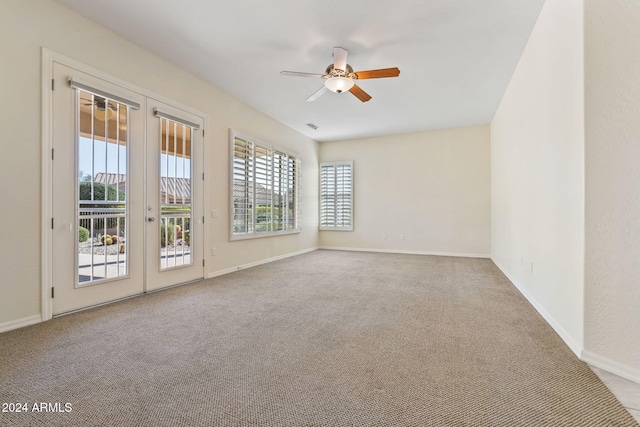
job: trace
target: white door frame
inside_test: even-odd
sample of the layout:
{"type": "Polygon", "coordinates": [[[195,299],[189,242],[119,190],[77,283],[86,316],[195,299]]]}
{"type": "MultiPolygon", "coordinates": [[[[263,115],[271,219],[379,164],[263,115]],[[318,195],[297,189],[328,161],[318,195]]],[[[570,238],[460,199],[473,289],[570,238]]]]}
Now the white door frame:
{"type": "MultiPolygon", "coordinates": [[[[202,118],[204,124],[203,131],[208,127],[209,119],[207,114],[154,92],[143,88],[109,74],[101,70],[42,47],[42,82],[41,86],[42,92],[41,126],[42,130],[41,139],[42,154],[41,163],[41,321],[50,320],[53,316],[52,286],[53,280],[52,272],[53,232],[52,228],[53,206],[52,194],[53,176],[53,162],[52,158],[53,140],[52,134],[53,130],[53,63],[56,62],[120,86],[126,89],[171,105],[202,118]]],[[[209,247],[208,221],[203,224],[204,237],[200,251],[204,254],[204,248],[209,247]]],[[[203,137],[203,171],[207,177],[207,140],[203,137]]],[[[205,212],[208,205],[209,184],[205,179],[203,191],[203,202],[205,212]]],[[[203,268],[203,277],[207,277],[205,265],[203,268]]],[[[62,84],[65,82],[57,82],[54,84],[62,84]]]]}

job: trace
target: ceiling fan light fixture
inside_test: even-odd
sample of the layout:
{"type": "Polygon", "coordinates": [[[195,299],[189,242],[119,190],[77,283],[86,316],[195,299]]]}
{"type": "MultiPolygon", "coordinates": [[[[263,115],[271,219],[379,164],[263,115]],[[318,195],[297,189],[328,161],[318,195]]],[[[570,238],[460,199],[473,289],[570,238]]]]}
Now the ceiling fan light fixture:
{"type": "Polygon", "coordinates": [[[113,112],[109,109],[99,109],[97,106],[94,110],[95,118],[101,121],[107,121],[111,119],[113,115],[113,112]]]}
{"type": "Polygon", "coordinates": [[[345,77],[331,77],[325,81],[325,87],[331,91],[335,93],[341,93],[345,91],[349,91],[354,85],[354,81],[352,79],[345,77]]]}
{"type": "Polygon", "coordinates": [[[113,117],[114,113],[106,101],[102,98],[97,98],[96,96],[96,101],[94,107],[94,114],[97,119],[104,122],[109,120],[113,117]]]}

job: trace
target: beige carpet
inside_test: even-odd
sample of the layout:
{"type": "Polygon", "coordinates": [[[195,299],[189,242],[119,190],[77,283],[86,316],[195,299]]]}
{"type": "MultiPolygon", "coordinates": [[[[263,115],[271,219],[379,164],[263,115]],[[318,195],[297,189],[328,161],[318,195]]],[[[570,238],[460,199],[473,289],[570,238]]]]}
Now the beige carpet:
{"type": "Polygon", "coordinates": [[[65,426],[587,426],[633,426],[638,425],[585,363],[581,363],[489,260],[388,254],[318,251],[308,254],[82,312],[0,335],[0,403],[28,403],[28,413],[0,413],[0,425],[65,426]],[[62,412],[32,412],[34,402],[52,403],[46,407],[62,412]]]}

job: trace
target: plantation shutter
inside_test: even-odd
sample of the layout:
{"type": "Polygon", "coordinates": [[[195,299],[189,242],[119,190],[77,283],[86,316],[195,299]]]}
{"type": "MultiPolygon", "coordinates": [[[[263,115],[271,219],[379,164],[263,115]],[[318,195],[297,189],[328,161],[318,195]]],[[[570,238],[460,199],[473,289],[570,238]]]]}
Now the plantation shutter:
{"type": "Polygon", "coordinates": [[[298,182],[299,158],[280,149],[251,141],[234,134],[232,138],[232,160],[233,176],[232,191],[233,197],[231,210],[232,222],[232,239],[262,236],[272,234],[299,232],[299,189],[298,182]]]}
{"type": "Polygon", "coordinates": [[[298,158],[289,156],[288,159],[287,202],[287,208],[286,210],[287,214],[286,218],[287,230],[295,230],[299,229],[299,219],[301,215],[300,206],[300,193],[298,184],[300,180],[299,175],[300,165],[300,161],[298,158]]]}
{"type": "Polygon", "coordinates": [[[233,193],[232,209],[233,225],[233,233],[249,233],[253,232],[253,219],[252,215],[253,199],[253,194],[254,190],[253,185],[254,180],[253,173],[253,147],[251,143],[239,138],[234,138],[233,151],[233,181],[232,185],[233,193]]]}
{"type": "Polygon", "coordinates": [[[332,230],[353,231],[353,161],[342,161],[340,162],[329,162],[320,164],[320,230],[332,230]]]}

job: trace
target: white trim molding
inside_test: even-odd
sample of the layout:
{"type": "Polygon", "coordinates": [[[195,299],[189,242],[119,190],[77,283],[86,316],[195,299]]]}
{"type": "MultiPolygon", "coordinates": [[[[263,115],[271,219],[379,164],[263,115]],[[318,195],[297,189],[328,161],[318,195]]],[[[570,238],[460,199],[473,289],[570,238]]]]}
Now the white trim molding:
{"type": "Polygon", "coordinates": [[[583,349],[580,359],[586,363],[614,374],[634,382],[640,384],[640,370],[607,358],[583,349]]]}
{"type": "Polygon", "coordinates": [[[502,267],[499,263],[492,259],[494,263],[508,279],[528,301],[560,337],[575,355],[576,355],[579,359],[584,348],[557,322],[531,294],[527,291],[525,287],[521,284],[502,267]]]}
{"type": "Polygon", "coordinates": [[[224,275],[241,270],[261,265],[280,260],[304,254],[312,252],[321,249],[318,247],[314,247],[302,250],[264,259],[249,263],[240,265],[225,269],[212,272],[206,278],[212,278],[224,275]]]}
{"type": "Polygon", "coordinates": [[[45,320],[41,315],[34,315],[10,321],[0,324],[0,333],[6,332],[12,330],[17,329],[39,323],[45,320]]]}
{"type": "MultiPolygon", "coordinates": [[[[41,52],[42,78],[41,92],[42,96],[41,117],[41,148],[41,236],[41,312],[40,319],[44,321],[52,318],[52,301],[51,297],[52,275],[52,232],[51,228],[52,214],[52,166],[52,150],[53,146],[52,135],[52,102],[53,61],[57,55],[44,48],[41,52]]],[[[17,318],[16,322],[22,320],[17,318]]]]}
{"type": "Polygon", "coordinates": [[[390,249],[372,248],[348,247],[322,246],[318,249],[364,252],[389,253],[398,254],[421,255],[456,257],[473,258],[490,258],[489,254],[466,253],[450,252],[429,251],[411,250],[390,249]]]}

